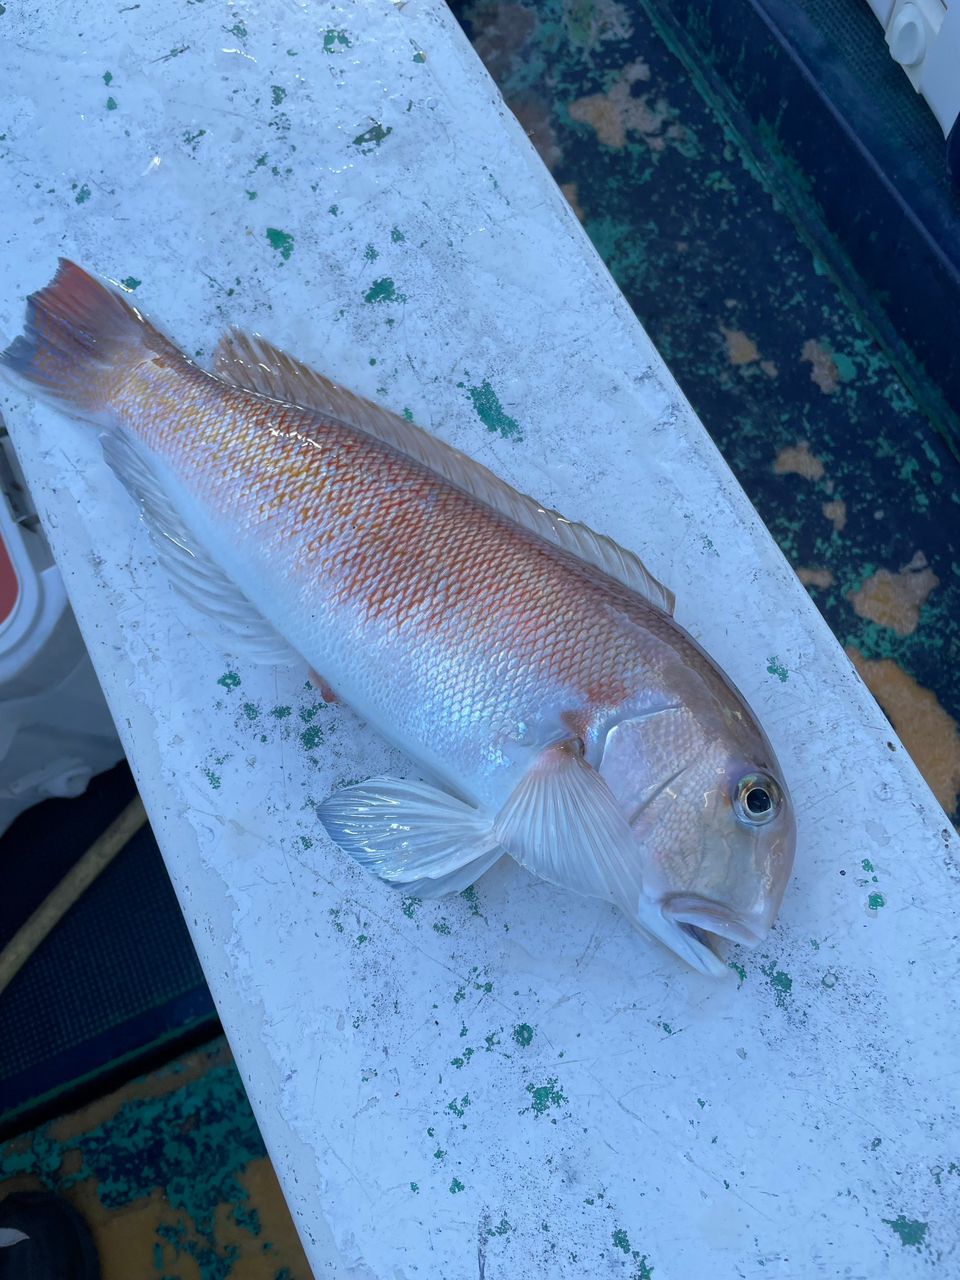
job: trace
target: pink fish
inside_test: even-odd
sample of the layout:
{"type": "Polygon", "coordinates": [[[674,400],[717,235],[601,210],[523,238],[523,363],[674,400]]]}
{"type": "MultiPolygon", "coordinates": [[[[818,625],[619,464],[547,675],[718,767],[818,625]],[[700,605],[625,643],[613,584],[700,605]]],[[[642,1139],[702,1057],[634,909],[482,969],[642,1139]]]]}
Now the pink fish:
{"type": "Polygon", "coordinates": [[[719,937],[754,946],[765,937],[779,908],[795,855],[793,810],[770,744],[738,690],[673,618],[674,597],[630,551],[523,496],[485,468],[401,418],[348,392],[258,338],[231,333],[219,344],[212,374],[197,367],[130,304],[72,263],[63,260],[54,281],[28,300],[26,331],[0,358],[6,371],[75,414],[103,426],[105,457],[139,504],[164,568],[185,598],[233,632],[235,647],[264,659],[300,655],[320,682],[410,756],[428,781],[376,778],[336,791],[318,812],[333,841],[390,885],[427,897],[464,889],[506,854],[548,882],[616,904],[632,922],[704,973],[726,971],[713,946],[719,937]]]}

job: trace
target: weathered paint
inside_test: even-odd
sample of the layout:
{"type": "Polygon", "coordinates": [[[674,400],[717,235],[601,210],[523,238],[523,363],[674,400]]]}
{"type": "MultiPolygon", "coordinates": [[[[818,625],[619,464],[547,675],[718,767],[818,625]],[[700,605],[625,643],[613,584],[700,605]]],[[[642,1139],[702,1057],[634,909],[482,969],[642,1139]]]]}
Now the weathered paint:
{"type": "Polygon", "coordinates": [[[254,1274],[266,1280],[309,1280],[310,1273],[265,1153],[261,1137],[225,1043],[222,1039],[77,1111],[0,1146],[0,1187],[4,1193],[45,1188],[65,1197],[86,1217],[98,1248],[104,1280],[169,1280],[178,1275],[204,1280],[238,1280],[254,1274]]]}

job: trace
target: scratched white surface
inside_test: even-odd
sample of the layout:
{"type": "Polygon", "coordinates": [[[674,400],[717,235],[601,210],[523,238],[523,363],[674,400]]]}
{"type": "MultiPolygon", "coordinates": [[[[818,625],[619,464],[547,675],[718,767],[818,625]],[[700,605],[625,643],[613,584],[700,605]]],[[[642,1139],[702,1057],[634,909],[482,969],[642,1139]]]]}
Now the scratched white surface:
{"type": "Polygon", "coordinates": [[[159,575],[131,505],[102,464],[93,432],[4,390],[3,406],[116,718],[248,1090],[316,1274],[382,1280],[541,1277],[904,1277],[958,1273],[957,842],[944,817],[715,450],[448,13],[434,0],[311,3],[8,4],[0,16],[0,338],[19,331],[24,295],[50,278],[58,252],[135,286],[137,303],[202,360],[229,322],[249,326],[450,439],[526,490],[634,546],[678,595],[678,616],[735,677],[771,734],[799,810],[797,870],[772,939],[720,984],[690,974],[609,910],[535,882],[511,864],[487,875],[472,896],[417,906],[367,878],[323,840],[311,807],[339,782],[403,764],[347,713],[323,705],[298,671],[263,671],[226,657],[159,575]]]}

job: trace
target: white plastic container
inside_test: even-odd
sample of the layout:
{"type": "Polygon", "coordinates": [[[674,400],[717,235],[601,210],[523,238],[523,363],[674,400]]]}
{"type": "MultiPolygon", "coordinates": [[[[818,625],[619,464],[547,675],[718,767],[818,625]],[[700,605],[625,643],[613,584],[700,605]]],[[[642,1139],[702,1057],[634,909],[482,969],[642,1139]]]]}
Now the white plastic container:
{"type": "Polygon", "coordinates": [[[903,69],[916,91],[922,94],[947,138],[960,117],[960,2],[954,0],[901,0],[869,0],[872,9],[884,27],[891,56],[903,69]]]}
{"type": "Polygon", "coordinates": [[[32,508],[9,438],[0,417],[0,834],[21,811],[44,798],[77,796],[84,791],[92,775],[116,763],[124,754],[66,595],[64,584],[32,508]]]}

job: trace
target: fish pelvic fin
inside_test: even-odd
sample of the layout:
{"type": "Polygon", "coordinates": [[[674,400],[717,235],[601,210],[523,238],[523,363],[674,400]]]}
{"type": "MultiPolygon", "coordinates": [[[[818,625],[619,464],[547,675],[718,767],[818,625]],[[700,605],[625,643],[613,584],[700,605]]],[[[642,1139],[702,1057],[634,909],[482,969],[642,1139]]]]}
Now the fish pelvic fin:
{"type": "Polygon", "coordinates": [[[0,356],[0,367],[14,380],[85,417],[98,418],[108,407],[121,382],[142,363],[187,363],[186,358],[125,299],[71,261],[62,258],[53,281],[27,299],[24,331],[0,356]]]}
{"type": "Polygon", "coordinates": [[[336,791],[318,807],[317,814],[329,837],[345,852],[385,882],[415,897],[436,897],[468,887],[504,855],[492,831],[489,819],[472,807],[428,783],[384,777],[371,779],[336,791]]]}

